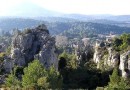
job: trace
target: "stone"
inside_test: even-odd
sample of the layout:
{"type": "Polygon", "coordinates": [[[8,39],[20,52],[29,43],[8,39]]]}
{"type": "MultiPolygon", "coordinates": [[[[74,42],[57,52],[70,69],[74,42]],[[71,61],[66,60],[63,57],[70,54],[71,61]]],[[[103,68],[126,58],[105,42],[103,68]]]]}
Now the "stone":
{"type": "Polygon", "coordinates": [[[51,37],[47,28],[44,24],[42,24],[37,27],[32,29],[27,29],[30,31],[22,33],[21,31],[21,33],[14,36],[12,40],[11,55],[10,55],[12,60],[13,60],[15,65],[22,66],[26,66],[27,64],[35,59],[37,59],[47,68],[48,68],[53,65],[56,67],[54,68],[58,68],[58,62],[57,55],[55,51],[55,38],[51,37]]]}
{"type": "Polygon", "coordinates": [[[13,60],[9,59],[11,58],[6,58],[3,62],[3,68],[5,72],[6,73],[10,73],[10,72],[14,66],[14,64],[13,60]]]}

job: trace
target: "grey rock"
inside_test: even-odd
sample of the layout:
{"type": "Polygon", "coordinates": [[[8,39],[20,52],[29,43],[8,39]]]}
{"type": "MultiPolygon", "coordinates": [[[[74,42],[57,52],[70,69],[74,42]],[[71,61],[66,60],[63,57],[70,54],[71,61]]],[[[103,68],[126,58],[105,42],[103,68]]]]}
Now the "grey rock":
{"type": "Polygon", "coordinates": [[[19,66],[24,66],[28,64],[30,62],[35,59],[37,59],[47,68],[53,65],[54,65],[56,69],[58,67],[57,54],[55,52],[55,38],[51,37],[48,30],[47,31],[47,27],[43,24],[44,25],[39,25],[39,26],[33,29],[29,29],[28,32],[26,29],[26,32],[21,33],[14,36],[12,42],[11,55],[11,59],[15,62],[13,63],[19,66]]]}
{"type": "Polygon", "coordinates": [[[10,72],[14,66],[14,64],[13,59],[12,61],[9,57],[8,59],[6,58],[3,62],[3,68],[5,72],[6,73],[10,73],[10,72]]]}

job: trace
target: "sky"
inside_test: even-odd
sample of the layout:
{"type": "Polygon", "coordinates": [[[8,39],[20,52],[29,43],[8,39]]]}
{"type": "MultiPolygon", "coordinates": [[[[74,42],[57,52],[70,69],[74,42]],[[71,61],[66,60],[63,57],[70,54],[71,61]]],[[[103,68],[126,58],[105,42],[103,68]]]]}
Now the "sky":
{"type": "MultiPolygon", "coordinates": [[[[130,15],[130,0],[0,0],[0,16],[10,15],[8,14],[11,13],[13,9],[18,8],[23,8],[24,6],[24,4],[28,3],[32,4],[33,2],[33,6],[35,3],[36,5],[44,8],[50,10],[64,13],[69,14],[75,13],[80,14],[92,15],[95,14],[104,14],[121,15],[130,15]],[[21,5],[22,3],[22,7],[21,5]],[[18,7],[19,6],[21,7],[18,7]]],[[[14,11],[17,12],[17,11],[18,10],[14,11]]],[[[26,12],[26,9],[25,10],[26,12]]]]}

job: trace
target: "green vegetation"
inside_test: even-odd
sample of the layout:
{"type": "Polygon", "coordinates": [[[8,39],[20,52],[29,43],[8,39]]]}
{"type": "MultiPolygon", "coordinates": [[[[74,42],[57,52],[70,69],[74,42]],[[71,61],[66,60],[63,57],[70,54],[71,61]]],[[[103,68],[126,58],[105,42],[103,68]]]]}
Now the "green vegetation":
{"type": "MultiPolygon", "coordinates": [[[[67,67],[74,69],[76,69],[78,66],[78,62],[75,55],[73,54],[69,54],[64,51],[63,53],[59,55],[60,60],[63,59],[65,59],[67,62],[67,67]]],[[[64,65],[63,64],[63,66],[64,66],[64,65]]]]}
{"type": "Polygon", "coordinates": [[[98,22],[93,21],[89,22],[78,21],[73,19],[64,18],[56,17],[49,17],[49,20],[45,18],[44,19],[43,21],[41,20],[26,19],[18,18],[10,18],[0,19],[1,23],[0,21],[0,26],[3,31],[10,32],[7,30],[12,30],[17,27],[18,28],[23,29],[29,27],[35,26],[41,24],[39,23],[44,23],[48,26],[48,30],[49,29],[51,34],[56,35],[61,33],[65,35],[66,35],[71,38],[74,37],[82,37],[88,35],[86,36],[92,37],[96,37],[98,33],[99,34],[102,34],[107,33],[107,34],[111,32],[117,32],[115,33],[120,34],[124,32],[129,32],[129,30],[130,28],[125,27],[121,27],[114,25],[109,25],[108,23],[102,24],[98,22]]]}
{"type": "Polygon", "coordinates": [[[102,71],[96,68],[97,67],[95,63],[91,61],[86,61],[86,63],[83,59],[85,58],[82,58],[82,60],[77,62],[77,60],[72,58],[74,58],[74,55],[73,54],[69,54],[65,52],[63,52],[60,56],[59,67],[59,71],[63,78],[63,87],[61,88],[70,89],[80,89],[78,88],[87,89],[94,89],[98,86],[106,86],[108,84],[109,80],[109,73],[110,75],[111,71],[102,71]],[[63,67],[61,67],[61,62],[62,64],[63,67]],[[73,62],[75,63],[72,63],[73,62]]]}
{"type": "Polygon", "coordinates": [[[5,53],[6,51],[6,55],[10,55],[11,53],[11,46],[9,46],[7,47],[5,53]]]}
{"type": "Polygon", "coordinates": [[[0,55],[0,63],[3,62],[4,58],[5,55],[7,55],[3,52],[1,52],[0,55]]]}
{"type": "Polygon", "coordinates": [[[107,90],[129,90],[130,88],[130,83],[129,79],[121,78],[123,77],[119,76],[119,72],[118,68],[114,68],[112,75],[110,75],[110,81],[107,87],[106,86],[107,90]]]}
{"type": "MultiPolygon", "coordinates": [[[[6,79],[5,85],[10,88],[13,89],[35,89],[39,90],[48,89],[81,89],[87,89],[91,90],[97,88],[97,90],[103,90],[104,88],[108,90],[116,90],[114,89],[121,90],[125,90],[130,88],[130,81],[128,78],[127,80],[121,77],[117,68],[114,69],[112,74],[112,68],[111,70],[110,66],[104,65],[105,59],[109,58],[108,57],[108,52],[106,48],[104,48],[100,51],[103,53],[99,69],[97,69],[97,65],[92,61],[91,60],[93,56],[93,51],[89,51],[89,53],[87,57],[83,51],[84,50],[80,50],[84,53],[81,54],[81,59],[77,61],[77,56],[73,54],[73,48],[69,47],[58,47],[59,53],[61,53],[59,56],[58,70],[56,70],[53,66],[49,68],[45,68],[39,61],[40,60],[34,60],[33,62],[29,63],[27,67],[23,67],[19,68],[19,67],[14,68],[12,72],[10,73],[6,79]],[[69,50],[70,48],[72,52],[66,53],[65,51],[69,50]]],[[[56,22],[51,24],[54,24],[48,28],[56,27],[54,29],[55,34],[56,33],[61,33],[66,36],[70,38],[69,39],[70,40],[75,37],[79,39],[83,37],[89,37],[93,38],[98,36],[94,33],[104,33],[103,31],[107,30],[108,28],[113,30],[113,28],[108,25],[99,24],[95,23],[78,22],[60,23],[56,22]],[[62,30],[64,31],[57,31],[57,28],[62,30]]],[[[124,34],[119,37],[120,38],[115,38],[113,42],[113,44],[114,50],[122,52],[128,50],[130,50],[130,34],[124,34]]],[[[4,56],[10,54],[11,48],[8,44],[8,47],[5,52],[1,52],[0,55],[0,59],[1,63],[4,59],[4,56]]],[[[28,29],[24,30],[24,34],[28,33],[32,32],[28,29]]],[[[114,26],[119,29],[119,33],[123,32],[119,28],[119,27],[114,26]]],[[[1,41],[6,39],[1,37],[1,41]]],[[[107,34],[110,31],[108,30],[107,34]]]]}
{"type": "Polygon", "coordinates": [[[129,49],[130,41],[130,34],[122,34],[119,38],[115,38],[115,39],[113,43],[114,45],[113,46],[115,50],[120,51],[128,50],[129,49]]]}
{"type": "Polygon", "coordinates": [[[32,33],[31,29],[27,28],[26,30],[25,28],[23,32],[21,33],[26,34],[32,33]]]}
{"type": "Polygon", "coordinates": [[[21,83],[18,79],[15,74],[16,72],[17,67],[15,67],[11,73],[11,74],[8,75],[8,78],[6,78],[6,82],[5,83],[8,88],[9,86],[11,90],[12,89],[16,90],[21,87],[21,83]]]}
{"type": "Polygon", "coordinates": [[[45,73],[46,75],[46,72],[44,68],[38,60],[36,60],[34,61],[27,66],[29,67],[24,68],[24,75],[22,77],[22,83],[23,87],[28,88],[29,87],[33,87],[34,85],[34,88],[37,84],[37,80],[43,76],[46,76],[45,73]]]}
{"type": "Polygon", "coordinates": [[[25,67],[24,70],[24,76],[23,74],[22,79],[21,81],[17,79],[16,70],[15,68],[14,70],[8,77],[7,79],[6,77],[6,86],[14,89],[15,88],[31,89],[58,89],[62,88],[62,78],[58,72],[58,71],[55,70],[54,67],[50,67],[49,69],[45,69],[41,63],[37,60],[35,60],[31,63],[29,63],[28,67],[25,67]]]}

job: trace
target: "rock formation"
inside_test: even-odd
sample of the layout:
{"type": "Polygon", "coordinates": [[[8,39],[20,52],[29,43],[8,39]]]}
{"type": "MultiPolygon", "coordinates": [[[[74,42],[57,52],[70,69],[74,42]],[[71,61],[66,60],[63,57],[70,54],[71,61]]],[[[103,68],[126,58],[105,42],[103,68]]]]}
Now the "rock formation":
{"type": "Polygon", "coordinates": [[[94,53],[93,60],[96,64],[97,62],[97,68],[101,67],[99,65],[103,57],[104,53],[101,51],[105,51],[103,50],[104,48],[104,43],[102,42],[97,41],[95,47],[94,46],[95,52],[94,53]]]}
{"type": "Polygon", "coordinates": [[[120,59],[120,63],[119,68],[121,72],[122,77],[123,77],[127,78],[130,74],[129,71],[130,73],[129,65],[130,65],[129,61],[130,63],[129,59],[130,51],[123,53],[122,55],[121,53],[120,59]]]}
{"type": "Polygon", "coordinates": [[[130,51],[124,52],[126,53],[121,53],[121,54],[118,52],[114,51],[114,50],[110,45],[109,48],[106,44],[105,47],[107,49],[104,50],[100,42],[97,42],[95,46],[95,50],[93,60],[96,64],[97,62],[97,68],[101,67],[100,66],[100,64],[102,61],[103,59],[103,63],[101,63],[112,68],[117,67],[119,67],[119,69],[121,73],[120,73],[122,77],[126,77],[125,78],[129,77],[130,73],[130,61],[129,54],[130,56],[130,51]],[[103,51],[107,51],[107,55],[105,52],[103,51]]]}
{"type": "Polygon", "coordinates": [[[107,65],[110,66],[114,67],[118,66],[118,65],[120,61],[120,55],[117,51],[116,53],[112,47],[107,47],[108,52],[107,65]]]}
{"type": "Polygon", "coordinates": [[[11,55],[10,55],[12,60],[13,60],[15,65],[21,66],[25,66],[26,65],[30,62],[35,59],[37,59],[47,68],[51,66],[52,65],[54,65],[56,69],[57,67],[58,62],[57,59],[57,54],[54,52],[56,51],[55,48],[55,38],[51,37],[48,30],[47,31],[47,27],[43,24],[44,25],[41,25],[33,29],[27,29],[21,33],[19,33],[15,35],[14,36],[12,40],[11,55]]]}

